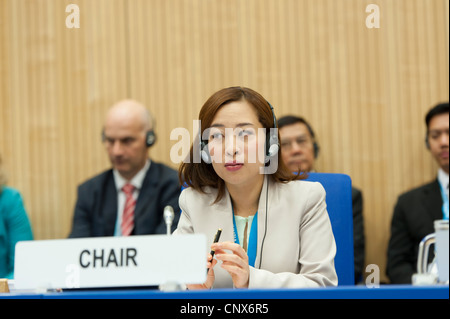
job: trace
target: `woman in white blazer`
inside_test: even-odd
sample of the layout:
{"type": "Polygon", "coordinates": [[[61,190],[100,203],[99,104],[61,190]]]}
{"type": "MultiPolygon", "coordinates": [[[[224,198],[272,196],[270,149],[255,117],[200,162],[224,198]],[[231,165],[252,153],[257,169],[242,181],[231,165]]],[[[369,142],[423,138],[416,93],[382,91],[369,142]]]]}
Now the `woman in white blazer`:
{"type": "Polygon", "coordinates": [[[284,165],[280,156],[276,121],[272,106],[258,93],[250,89],[241,87],[231,87],[216,92],[204,104],[199,115],[201,123],[201,140],[191,147],[190,158],[182,163],[179,173],[181,181],[190,186],[181,193],[179,203],[182,213],[175,234],[202,233],[212,240],[218,228],[223,229],[220,241],[210,247],[215,251],[215,256],[208,255],[206,262],[208,273],[206,282],[200,285],[188,285],[188,289],[204,289],[229,287],[244,288],[275,288],[286,287],[293,288],[337,285],[338,280],[334,266],[336,247],[325,203],[325,192],[320,183],[302,181],[305,175],[293,175],[284,165]],[[200,153],[202,161],[194,160],[199,158],[200,153]]]}

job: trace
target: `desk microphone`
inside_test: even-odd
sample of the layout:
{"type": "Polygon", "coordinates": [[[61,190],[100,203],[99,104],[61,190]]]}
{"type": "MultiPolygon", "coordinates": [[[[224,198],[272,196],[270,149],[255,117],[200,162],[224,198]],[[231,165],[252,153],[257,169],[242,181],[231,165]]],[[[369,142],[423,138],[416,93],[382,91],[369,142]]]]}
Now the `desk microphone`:
{"type": "Polygon", "coordinates": [[[169,205],[167,205],[164,209],[164,215],[163,213],[165,224],[166,224],[167,234],[167,235],[171,235],[171,229],[172,223],[174,219],[174,212],[173,208],[169,205]]]}

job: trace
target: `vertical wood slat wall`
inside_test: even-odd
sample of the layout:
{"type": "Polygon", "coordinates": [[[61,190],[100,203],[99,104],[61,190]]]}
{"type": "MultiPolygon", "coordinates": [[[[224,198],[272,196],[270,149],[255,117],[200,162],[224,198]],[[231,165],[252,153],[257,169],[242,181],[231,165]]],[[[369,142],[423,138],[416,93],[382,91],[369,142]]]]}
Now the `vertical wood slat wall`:
{"type": "Polygon", "coordinates": [[[70,0],[0,0],[0,149],[11,186],[19,189],[23,195],[36,239],[63,238],[69,233],[77,184],[110,166],[99,139],[104,115],[111,103],[126,97],[138,99],[147,105],[155,115],[158,142],[150,151],[152,158],[177,168],[170,160],[170,149],[177,141],[170,141],[170,131],[178,126],[192,131],[192,123],[205,100],[218,89],[234,85],[248,86],[260,92],[274,105],[277,116],[299,114],[308,119],[315,129],[322,150],[316,166],[319,171],[347,173],[363,192],[367,249],[366,264],[379,264],[383,280],[390,220],[398,194],[435,178],[437,167],[424,147],[424,114],[435,103],[449,99],[448,0],[313,0],[70,0]],[[80,7],[81,29],[69,29],[65,27],[66,5],[74,3],[80,7]],[[367,29],[365,8],[369,3],[378,4],[381,15],[381,28],[367,29]]]}

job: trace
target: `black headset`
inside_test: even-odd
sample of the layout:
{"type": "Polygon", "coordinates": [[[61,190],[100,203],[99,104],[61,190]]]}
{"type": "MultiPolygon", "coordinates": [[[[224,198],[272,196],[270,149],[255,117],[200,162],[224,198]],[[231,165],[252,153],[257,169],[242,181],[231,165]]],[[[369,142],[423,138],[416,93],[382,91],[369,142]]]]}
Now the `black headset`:
{"type": "MultiPolygon", "coordinates": [[[[156,135],[153,130],[148,130],[146,133],[146,139],[145,137],[146,146],[149,147],[153,146],[155,144],[156,140],[156,135]]],[[[103,129],[101,134],[102,142],[105,142],[106,138],[104,131],[103,129]]]]}
{"type": "Polygon", "coordinates": [[[204,141],[201,136],[201,127],[199,130],[200,149],[200,154],[203,161],[208,164],[212,163],[212,160],[209,152],[208,145],[208,144],[205,139],[204,141]]]}
{"type": "Polygon", "coordinates": [[[280,144],[278,138],[277,122],[276,119],[273,106],[267,101],[268,104],[271,110],[273,118],[273,126],[274,130],[271,131],[270,134],[266,134],[266,158],[268,159],[276,155],[280,149],[280,144]]]}
{"type": "Polygon", "coordinates": [[[320,148],[319,144],[316,141],[315,134],[312,128],[308,122],[305,121],[307,120],[301,119],[304,121],[300,121],[297,123],[300,123],[305,124],[310,134],[313,141],[313,148],[314,156],[315,160],[317,158],[319,154],[320,148]]]}
{"type": "Polygon", "coordinates": [[[428,137],[428,131],[425,138],[425,145],[428,150],[430,150],[429,138],[428,137]]]}
{"type": "MultiPolygon", "coordinates": [[[[273,106],[267,101],[266,101],[271,111],[273,118],[273,127],[276,130],[270,130],[269,134],[266,134],[266,141],[265,145],[266,147],[265,156],[266,154],[265,162],[267,163],[271,157],[275,156],[279,152],[280,146],[278,138],[277,123],[275,115],[273,106]]],[[[199,131],[200,149],[200,153],[202,160],[209,165],[212,161],[211,157],[209,153],[208,145],[208,141],[202,139],[201,132],[201,128],[199,131]]]]}
{"type": "Polygon", "coordinates": [[[156,140],[156,135],[153,130],[150,130],[146,132],[146,146],[149,147],[153,146],[155,144],[156,140]]]}
{"type": "Polygon", "coordinates": [[[314,158],[317,158],[319,154],[320,148],[317,142],[314,141],[313,143],[314,153],[314,158]]]}

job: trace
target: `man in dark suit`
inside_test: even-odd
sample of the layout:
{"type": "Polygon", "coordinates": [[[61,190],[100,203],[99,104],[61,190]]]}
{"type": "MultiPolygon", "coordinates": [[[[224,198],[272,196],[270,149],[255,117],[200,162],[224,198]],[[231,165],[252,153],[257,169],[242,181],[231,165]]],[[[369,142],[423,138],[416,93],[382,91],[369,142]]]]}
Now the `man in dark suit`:
{"type": "Polygon", "coordinates": [[[388,247],[387,274],[392,284],[411,284],[412,276],[417,270],[418,248],[421,240],[427,235],[434,232],[434,221],[436,220],[448,218],[448,195],[449,169],[449,102],[439,104],[431,109],[427,114],[425,119],[427,128],[426,137],[426,145],[439,165],[438,175],[437,179],[428,184],[409,191],[400,195],[394,209],[391,226],[391,235],[388,247]],[[446,198],[447,204],[444,204],[446,198]]]}
{"type": "Polygon", "coordinates": [[[124,100],[115,104],[108,112],[102,134],[102,138],[112,165],[112,168],[90,179],[79,186],[70,238],[83,237],[140,235],[149,234],[166,234],[166,227],[163,215],[164,208],[167,204],[173,207],[175,214],[175,218],[172,225],[172,231],[176,228],[179,218],[179,209],[178,200],[180,192],[180,188],[176,171],[162,164],[150,160],[148,156],[148,148],[154,144],[153,120],[148,110],[141,104],[133,100],[124,100]]]}
{"type": "MultiPolygon", "coordinates": [[[[300,169],[304,172],[310,172],[314,171],[314,164],[319,152],[319,146],[316,140],[315,134],[309,123],[303,118],[289,115],[278,119],[278,125],[281,142],[280,142],[283,161],[287,167],[296,172],[300,169]]],[[[353,221],[354,255],[355,283],[359,282],[362,278],[365,256],[365,242],[363,216],[363,201],[362,192],[358,189],[352,186],[353,221]]]]}

